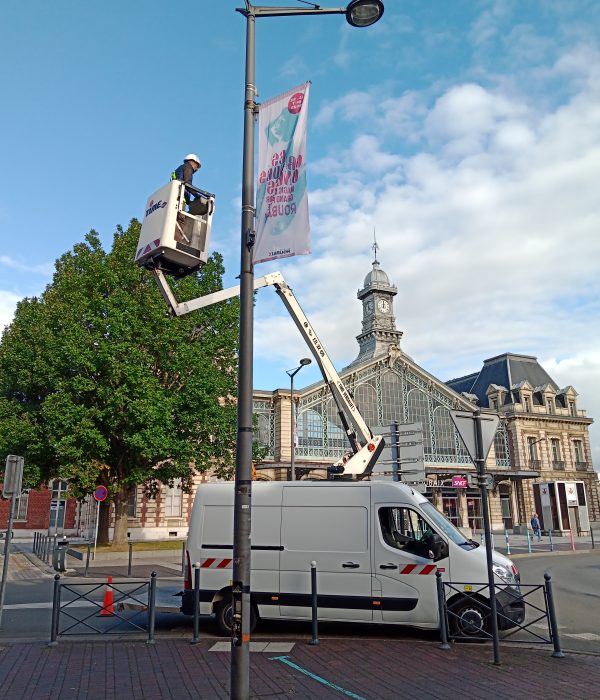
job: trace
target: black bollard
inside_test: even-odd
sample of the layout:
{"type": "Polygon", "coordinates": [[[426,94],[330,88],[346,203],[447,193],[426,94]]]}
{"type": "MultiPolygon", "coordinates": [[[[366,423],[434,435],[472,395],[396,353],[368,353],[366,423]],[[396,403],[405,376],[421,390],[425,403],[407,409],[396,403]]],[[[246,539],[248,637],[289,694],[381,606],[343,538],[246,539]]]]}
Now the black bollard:
{"type": "Polygon", "coordinates": [[[154,634],[155,628],[155,611],[156,583],[156,579],[157,575],[155,571],[151,571],[148,599],[148,638],[146,643],[150,645],[155,644],[154,634]]]}
{"type": "Polygon", "coordinates": [[[197,644],[199,641],[199,619],[200,613],[199,609],[200,599],[200,563],[196,562],[193,566],[194,570],[194,580],[193,603],[194,607],[193,624],[193,633],[192,644],[197,644]]]}
{"type": "Polygon", "coordinates": [[[554,603],[550,573],[544,572],[545,588],[550,626],[554,648],[554,652],[552,653],[552,657],[559,658],[563,658],[564,654],[561,649],[554,603]]]}
{"type": "Polygon", "coordinates": [[[182,576],[185,576],[186,553],[186,543],[184,540],[182,543],[182,553],[181,568],[181,572],[182,576]]]}
{"type": "Polygon", "coordinates": [[[317,576],[316,561],[311,561],[311,588],[312,610],[312,638],[309,642],[310,645],[319,645],[320,643],[318,636],[318,608],[317,585],[317,576]]]}
{"type": "Polygon", "coordinates": [[[440,628],[440,637],[441,643],[439,648],[443,650],[448,650],[451,648],[448,642],[447,620],[446,615],[446,608],[444,591],[444,587],[442,579],[442,573],[438,570],[436,573],[436,580],[440,628]]]}
{"type": "Polygon", "coordinates": [[[90,560],[91,544],[92,543],[88,542],[87,545],[86,563],[85,566],[84,577],[87,577],[88,575],[89,564],[90,560]]]}
{"type": "Polygon", "coordinates": [[[133,548],[133,544],[130,540],[128,543],[129,552],[128,557],[128,569],[127,576],[131,578],[132,570],[132,558],[133,548]]]}
{"type": "Polygon", "coordinates": [[[53,601],[51,625],[51,632],[49,646],[57,646],[57,641],[59,625],[60,601],[60,575],[56,574],[54,578],[53,601]]]}

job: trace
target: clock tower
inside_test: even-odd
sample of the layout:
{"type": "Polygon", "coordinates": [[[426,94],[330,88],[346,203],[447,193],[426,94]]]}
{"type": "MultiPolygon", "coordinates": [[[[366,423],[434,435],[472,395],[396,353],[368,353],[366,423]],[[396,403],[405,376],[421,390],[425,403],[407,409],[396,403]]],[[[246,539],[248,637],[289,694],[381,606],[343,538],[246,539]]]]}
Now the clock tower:
{"type": "Polygon", "coordinates": [[[392,347],[399,352],[402,333],[396,329],[395,319],[393,309],[393,298],[397,293],[397,288],[389,282],[388,276],[380,267],[379,261],[375,258],[372,264],[372,269],[365,278],[363,288],[358,291],[357,296],[362,302],[363,308],[362,333],[356,337],[359,344],[359,355],[351,364],[361,363],[380,355],[387,355],[392,347]]]}

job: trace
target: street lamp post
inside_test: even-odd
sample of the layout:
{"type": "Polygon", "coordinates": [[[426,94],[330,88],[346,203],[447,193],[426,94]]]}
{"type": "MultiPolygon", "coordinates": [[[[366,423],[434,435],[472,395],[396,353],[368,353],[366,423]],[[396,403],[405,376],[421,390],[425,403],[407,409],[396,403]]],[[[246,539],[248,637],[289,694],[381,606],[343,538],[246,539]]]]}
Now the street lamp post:
{"type": "Polygon", "coordinates": [[[311,363],[311,359],[307,358],[302,358],[300,361],[300,365],[292,370],[287,370],[286,372],[290,378],[290,385],[291,427],[291,441],[290,446],[291,450],[290,461],[290,467],[291,471],[290,475],[291,481],[296,480],[295,471],[295,426],[296,422],[294,419],[295,415],[294,396],[294,377],[303,367],[311,363]]]}
{"type": "Polygon", "coordinates": [[[240,272],[240,299],[237,432],[235,474],[232,599],[232,621],[230,687],[230,698],[246,700],[249,696],[250,592],[251,465],[252,459],[252,433],[253,295],[254,275],[252,259],[252,248],[254,241],[255,196],[254,189],[254,121],[257,110],[255,78],[255,19],[263,17],[303,15],[344,14],[352,26],[365,27],[375,23],[382,16],[384,9],[382,0],[353,0],[344,8],[322,8],[314,3],[307,7],[281,7],[255,6],[245,0],[245,7],[235,9],[246,17],[246,41],[242,197],[240,272]]]}

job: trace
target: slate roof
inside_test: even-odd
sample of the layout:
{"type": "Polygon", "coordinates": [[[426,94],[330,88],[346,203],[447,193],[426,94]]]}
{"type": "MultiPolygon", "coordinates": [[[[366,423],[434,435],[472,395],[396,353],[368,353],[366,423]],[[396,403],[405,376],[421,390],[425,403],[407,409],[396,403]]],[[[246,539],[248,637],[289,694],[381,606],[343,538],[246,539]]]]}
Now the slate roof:
{"type": "Polygon", "coordinates": [[[474,373],[447,381],[446,384],[459,393],[466,392],[476,395],[481,406],[486,406],[488,402],[486,391],[491,384],[513,389],[526,380],[534,387],[542,387],[549,384],[558,392],[559,387],[538,362],[536,357],[511,353],[505,353],[485,360],[482,368],[478,373],[474,373]]]}

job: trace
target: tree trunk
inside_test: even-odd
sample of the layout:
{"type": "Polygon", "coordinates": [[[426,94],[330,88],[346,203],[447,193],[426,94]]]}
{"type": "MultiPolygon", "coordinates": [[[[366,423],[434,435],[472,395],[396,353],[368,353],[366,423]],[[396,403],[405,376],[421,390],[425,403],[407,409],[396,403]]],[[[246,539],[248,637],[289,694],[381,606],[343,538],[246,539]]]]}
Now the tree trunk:
{"type": "Polygon", "coordinates": [[[128,516],[128,511],[129,489],[123,486],[116,495],[113,500],[115,507],[115,516],[113,540],[112,545],[125,545],[128,540],[127,536],[128,524],[127,520],[128,516]]]}
{"type": "Polygon", "coordinates": [[[100,503],[98,529],[98,536],[97,543],[101,545],[108,545],[109,543],[110,510],[110,502],[106,500],[100,503]]]}

